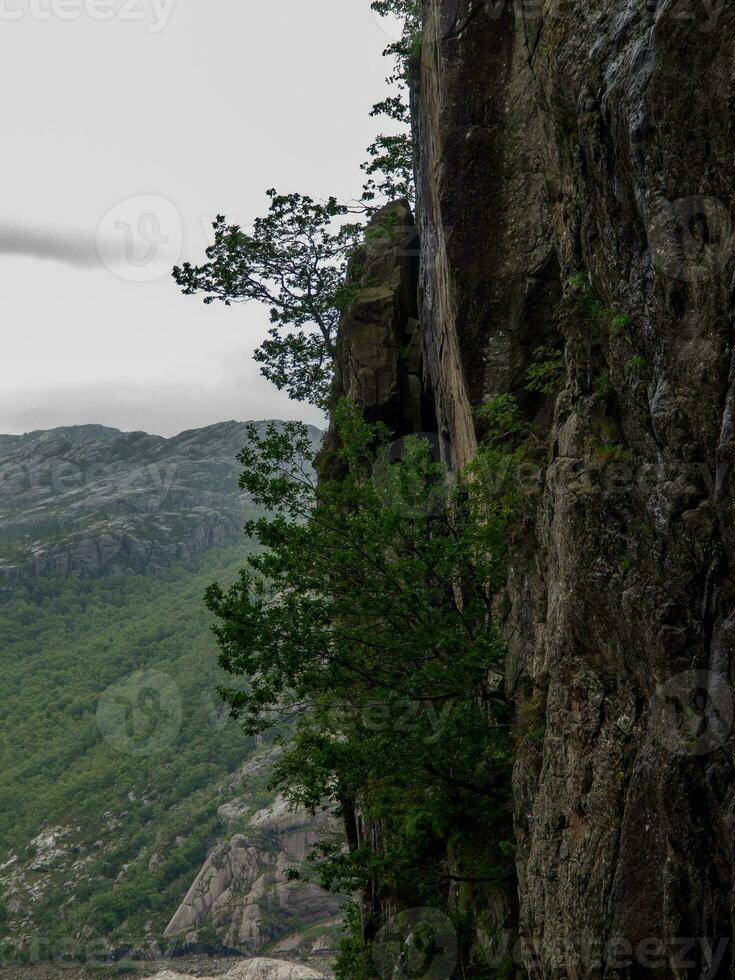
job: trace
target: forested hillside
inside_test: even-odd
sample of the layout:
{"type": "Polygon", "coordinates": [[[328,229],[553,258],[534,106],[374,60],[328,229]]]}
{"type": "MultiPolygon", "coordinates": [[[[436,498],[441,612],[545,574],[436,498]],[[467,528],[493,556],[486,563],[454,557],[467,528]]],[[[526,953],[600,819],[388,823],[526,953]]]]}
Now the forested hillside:
{"type": "Polygon", "coordinates": [[[299,866],[315,837],[308,813],[287,814],[269,784],[275,754],[268,741],[249,738],[229,716],[215,689],[224,679],[203,595],[212,581],[233,582],[252,547],[242,530],[246,519],[261,513],[238,487],[236,453],[248,442],[245,424],[226,423],[170,439],[90,426],[0,439],[0,498],[3,508],[0,604],[0,922],[3,958],[47,961],[64,954],[79,961],[136,950],[142,955],[196,948],[261,951],[287,938],[290,951],[325,944],[340,903],[310,885],[286,884],[287,869],[299,866]],[[211,880],[207,898],[191,910],[184,900],[201,872],[211,880]],[[225,885],[206,862],[221,853],[234,878],[225,885]],[[233,901],[217,902],[228,887],[233,901]]]}
{"type": "Polygon", "coordinates": [[[102,580],[44,579],[19,589],[13,599],[0,607],[0,669],[2,676],[0,771],[0,879],[7,929],[16,939],[41,929],[45,941],[87,933],[135,943],[161,934],[222,828],[216,808],[227,799],[224,782],[253,752],[253,745],[219,708],[214,690],[218,677],[208,615],[199,599],[214,575],[233,577],[244,548],[213,552],[194,567],[180,563],[162,577],[138,576],[102,580]]]}

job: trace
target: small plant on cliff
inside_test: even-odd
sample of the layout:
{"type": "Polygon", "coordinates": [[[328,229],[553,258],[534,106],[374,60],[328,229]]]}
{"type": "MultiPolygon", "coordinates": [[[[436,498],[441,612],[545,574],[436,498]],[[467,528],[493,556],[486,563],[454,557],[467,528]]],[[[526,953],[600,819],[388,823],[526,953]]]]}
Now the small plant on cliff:
{"type": "Polygon", "coordinates": [[[565,375],[564,353],[561,351],[541,346],[534,351],[533,360],[526,373],[526,386],[527,390],[549,395],[556,394],[562,386],[565,375]]]}
{"type": "Polygon", "coordinates": [[[650,376],[650,367],[649,363],[645,357],[641,355],[636,355],[629,359],[625,365],[625,374],[627,379],[647,380],[650,376]]]}
{"type": "Polygon", "coordinates": [[[602,399],[609,399],[614,395],[615,390],[610,377],[609,371],[603,369],[593,382],[593,389],[602,399]]]}
{"type": "MultiPolygon", "coordinates": [[[[507,540],[518,512],[505,465],[496,479],[460,478],[452,485],[421,439],[408,439],[401,463],[390,463],[391,434],[382,426],[365,423],[354,405],[343,401],[334,412],[339,445],[319,486],[314,486],[307,467],[308,435],[297,423],[253,438],[243,457],[242,487],[271,515],[247,526],[263,548],[229,592],[212,585],[206,601],[220,621],[215,630],[221,649],[220,665],[247,682],[220,692],[247,732],[257,733],[276,725],[295,724],[295,733],[278,768],[278,782],[293,802],[313,809],[327,803],[352,826],[356,811],[367,826],[381,827],[379,848],[353,834],[348,852],[329,842],[321,847],[319,870],[322,882],[347,894],[371,884],[408,908],[429,905],[445,909],[454,883],[491,890],[505,884],[511,872],[506,843],[511,834],[508,802],[511,757],[510,712],[502,684],[504,650],[493,624],[492,599],[503,580],[507,540]]],[[[497,473],[499,448],[482,462],[484,476],[497,473]]],[[[362,955],[352,944],[352,959],[362,955]]]]}
{"type": "Polygon", "coordinates": [[[399,38],[385,49],[384,55],[396,57],[396,69],[386,82],[394,88],[394,94],[375,105],[370,114],[374,117],[384,116],[397,124],[397,132],[379,135],[367,149],[368,160],[361,166],[367,177],[361,201],[371,211],[377,202],[405,198],[412,202],[415,196],[414,177],[414,150],[407,91],[408,77],[420,54],[422,6],[420,0],[376,0],[371,5],[373,10],[381,16],[397,19],[401,25],[399,38]]]}
{"type": "Polygon", "coordinates": [[[631,327],[632,321],[629,315],[615,309],[608,305],[595,294],[589,275],[585,270],[581,270],[568,280],[565,303],[564,304],[570,313],[579,316],[593,324],[598,324],[608,327],[612,336],[619,336],[631,327]]]}
{"type": "Polygon", "coordinates": [[[626,313],[618,313],[613,318],[610,325],[610,331],[613,336],[617,336],[628,330],[632,323],[631,319],[626,313]]]}

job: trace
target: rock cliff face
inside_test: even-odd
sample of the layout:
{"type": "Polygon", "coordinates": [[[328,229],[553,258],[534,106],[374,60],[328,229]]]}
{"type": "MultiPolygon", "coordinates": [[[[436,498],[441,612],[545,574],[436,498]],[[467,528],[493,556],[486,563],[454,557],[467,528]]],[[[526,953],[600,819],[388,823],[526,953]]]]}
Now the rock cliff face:
{"type": "Polygon", "coordinates": [[[543,716],[545,734],[521,749],[515,776],[521,930],[529,942],[525,963],[532,977],[620,976],[612,944],[615,939],[634,951],[626,975],[680,977],[707,970],[705,947],[717,949],[732,936],[733,838],[732,706],[730,653],[733,642],[732,527],[732,183],[733,10],[698,3],[546,2],[534,5],[428,0],[418,103],[423,335],[431,381],[450,459],[461,466],[474,451],[470,408],[489,395],[512,391],[544,421],[544,405],[530,405],[523,378],[535,347],[564,345],[566,372],[548,429],[548,457],[536,506],[511,560],[505,614],[511,682],[521,705],[533,703],[543,716]],[[559,295],[588,290],[593,302],[558,306],[559,295]],[[688,719],[688,742],[678,728],[677,707],[688,719]],[[701,937],[683,957],[680,946],[701,937]]]}
{"type": "Polygon", "coordinates": [[[330,953],[341,923],[341,899],[308,882],[290,881],[287,872],[303,865],[318,841],[335,834],[341,840],[341,828],[325,814],[315,817],[303,810],[292,811],[283,797],[278,796],[265,806],[259,806],[247,788],[252,779],[269,773],[276,756],[274,749],[247,762],[232,783],[246,791],[219,809],[219,817],[237,829],[212,851],[165,931],[166,938],[195,942],[200,929],[213,929],[225,946],[252,954],[268,949],[278,954],[300,953],[311,957],[330,953]]]}
{"type": "MultiPolygon", "coordinates": [[[[478,443],[472,410],[491,395],[514,394],[545,448],[544,462],[530,483],[526,513],[512,545],[507,585],[498,607],[508,647],[508,688],[517,705],[520,744],[514,779],[521,956],[531,978],[732,976],[735,800],[731,650],[735,644],[733,429],[733,206],[735,11],[730,5],[702,2],[424,0],[425,25],[420,70],[414,71],[413,115],[418,147],[419,310],[427,404],[433,403],[445,461],[458,468],[471,459],[478,443]],[[547,392],[528,391],[527,372],[541,348],[563,353],[561,375],[547,392]]],[[[367,411],[383,416],[382,384],[395,389],[395,362],[371,385],[346,384],[367,411]]],[[[359,379],[365,366],[361,346],[351,354],[349,377],[359,379]]],[[[390,408],[389,417],[404,419],[412,414],[390,408]]]]}
{"type": "Polygon", "coordinates": [[[405,200],[391,203],[373,216],[363,247],[351,259],[350,282],[356,291],[353,301],[341,322],[337,340],[335,396],[348,398],[360,406],[366,419],[383,421],[397,436],[423,431],[424,427],[434,425],[433,405],[423,380],[423,354],[418,318],[417,284],[419,247],[416,224],[409,203],[405,200]]]}

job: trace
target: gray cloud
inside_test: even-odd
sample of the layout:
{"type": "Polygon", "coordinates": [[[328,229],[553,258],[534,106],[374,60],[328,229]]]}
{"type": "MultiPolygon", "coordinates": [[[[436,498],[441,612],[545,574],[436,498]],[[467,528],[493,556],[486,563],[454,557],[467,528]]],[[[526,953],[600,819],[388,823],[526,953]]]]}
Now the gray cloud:
{"type": "Polygon", "coordinates": [[[71,265],[83,267],[100,266],[100,260],[94,234],[71,229],[47,229],[8,223],[0,225],[0,255],[26,256],[61,262],[71,265]]]}
{"type": "MultiPolygon", "coordinates": [[[[152,223],[138,227],[136,211],[118,206],[147,194],[166,197],[180,214],[183,236],[181,258],[201,263],[213,215],[228,213],[246,225],[266,209],[265,187],[302,191],[318,198],[359,196],[364,177],[359,168],[363,148],[374,139],[376,123],[367,112],[386,92],[385,34],[367,2],[270,0],[266,3],[181,3],[160,32],[149,34],[145,23],[101,22],[82,16],[71,23],[57,15],[42,21],[29,15],[3,27],[2,67],[15,93],[3,106],[3,200],[0,216],[0,273],[3,278],[2,357],[0,361],[0,433],[96,421],[120,427],[168,433],[229,418],[292,417],[307,409],[290,403],[262,378],[250,357],[269,327],[267,309],[255,304],[229,309],[181,295],[170,274],[176,230],[162,210],[160,232],[173,243],[158,250],[150,267],[139,268],[159,237],[152,223]],[[243,99],[242,92],[261,92],[267,79],[267,97],[243,99]],[[241,377],[231,378],[223,364],[241,368],[241,377]]],[[[7,8],[28,8],[15,0],[7,8]]]]}

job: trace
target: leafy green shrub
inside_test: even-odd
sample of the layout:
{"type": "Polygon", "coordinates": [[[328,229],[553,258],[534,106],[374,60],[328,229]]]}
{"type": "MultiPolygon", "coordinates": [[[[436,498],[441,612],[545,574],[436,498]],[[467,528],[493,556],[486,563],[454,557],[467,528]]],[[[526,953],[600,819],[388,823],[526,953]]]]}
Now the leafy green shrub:
{"type": "Polygon", "coordinates": [[[522,420],[516,399],[511,394],[504,394],[488,399],[475,409],[475,417],[484,424],[488,431],[486,439],[494,442],[503,441],[507,438],[516,436],[525,431],[525,425],[522,420]]]}
{"type": "Polygon", "coordinates": [[[560,351],[542,346],[535,349],[532,363],[529,367],[526,374],[526,389],[548,395],[555,394],[561,387],[565,376],[564,353],[560,351]]]}
{"type": "Polygon", "coordinates": [[[585,270],[581,270],[570,278],[567,284],[567,295],[566,306],[570,311],[579,315],[592,323],[597,323],[608,326],[612,335],[618,335],[630,327],[632,321],[628,315],[609,306],[595,294],[588,274],[585,270]]]}
{"type": "Polygon", "coordinates": [[[610,330],[612,335],[618,335],[622,333],[630,327],[632,322],[630,317],[626,314],[620,313],[614,316],[610,324],[610,330]]]}
{"type": "Polygon", "coordinates": [[[650,367],[646,358],[640,355],[636,355],[628,360],[625,365],[625,373],[627,378],[633,378],[641,380],[646,379],[650,374],[650,367]]]}
{"type": "Polygon", "coordinates": [[[344,926],[344,932],[340,945],[339,954],[334,969],[335,980],[374,980],[376,973],[372,963],[369,947],[363,942],[361,924],[361,913],[359,905],[355,902],[348,902],[343,910],[344,926]]]}
{"type": "Polygon", "coordinates": [[[568,282],[568,287],[572,290],[580,292],[590,288],[589,277],[585,270],[581,270],[571,276],[568,282]]]}

